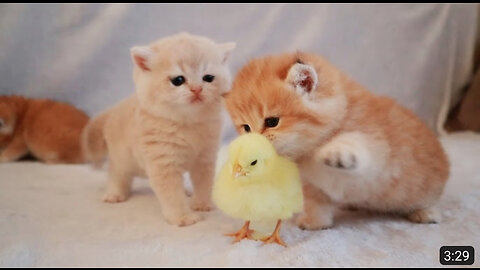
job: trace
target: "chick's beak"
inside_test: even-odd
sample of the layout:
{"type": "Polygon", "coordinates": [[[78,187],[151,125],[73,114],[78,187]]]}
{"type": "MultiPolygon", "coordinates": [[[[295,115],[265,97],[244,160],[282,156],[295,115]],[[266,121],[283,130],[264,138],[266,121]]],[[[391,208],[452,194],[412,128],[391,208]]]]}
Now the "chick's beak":
{"type": "Polygon", "coordinates": [[[233,176],[236,178],[240,176],[245,176],[246,174],[243,170],[242,166],[237,163],[235,163],[233,169],[233,176]]]}

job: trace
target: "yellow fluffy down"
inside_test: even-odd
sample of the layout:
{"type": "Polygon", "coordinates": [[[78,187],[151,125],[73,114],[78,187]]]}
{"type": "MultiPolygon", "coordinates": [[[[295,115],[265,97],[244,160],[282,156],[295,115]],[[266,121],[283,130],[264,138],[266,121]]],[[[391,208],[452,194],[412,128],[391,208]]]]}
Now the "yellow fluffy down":
{"type": "Polygon", "coordinates": [[[303,208],[303,198],[302,187],[298,170],[296,164],[282,157],[278,156],[268,140],[263,136],[255,134],[247,134],[239,137],[230,145],[229,152],[229,159],[223,166],[218,175],[213,188],[213,200],[217,207],[226,214],[234,218],[253,221],[267,221],[281,219],[288,219],[295,213],[300,212],[303,208]],[[269,151],[274,153],[273,155],[260,162],[256,173],[242,178],[236,178],[232,173],[233,164],[243,159],[248,160],[248,156],[258,157],[269,151]]]}

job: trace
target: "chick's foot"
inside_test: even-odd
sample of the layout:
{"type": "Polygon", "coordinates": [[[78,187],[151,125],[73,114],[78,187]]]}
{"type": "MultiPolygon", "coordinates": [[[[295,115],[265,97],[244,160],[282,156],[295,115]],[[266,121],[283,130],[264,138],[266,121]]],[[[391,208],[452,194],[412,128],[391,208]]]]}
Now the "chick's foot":
{"type": "Polygon", "coordinates": [[[232,242],[234,243],[238,242],[245,238],[252,240],[255,240],[252,235],[254,232],[254,230],[251,230],[249,229],[250,221],[246,221],[246,222],[242,228],[237,232],[228,234],[224,234],[227,236],[231,236],[235,237],[234,241],[232,242]]]}
{"type": "Polygon", "coordinates": [[[278,220],[277,224],[274,231],[271,236],[264,238],[261,240],[265,243],[264,244],[276,243],[285,247],[287,247],[286,243],[281,239],[279,233],[281,224],[281,220],[278,220]]]}

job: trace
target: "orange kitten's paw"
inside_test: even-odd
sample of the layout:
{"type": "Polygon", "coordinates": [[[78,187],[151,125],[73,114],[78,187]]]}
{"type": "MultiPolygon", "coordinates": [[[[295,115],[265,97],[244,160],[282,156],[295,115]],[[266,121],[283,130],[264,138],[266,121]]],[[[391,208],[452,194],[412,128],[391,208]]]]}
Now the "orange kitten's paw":
{"type": "Polygon", "coordinates": [[[10,157],[4,154],[0,154],[0,163],[5,163],[15,161],[15,159],[14,158],[10,158],[10,157]]]}
{"type": "Polygon", "coordinates": [[[331,218],[326,218],[323,220],[317,217],[315,217],[309,216],[304,213],[302,213],[296,218],[295,222],[298,227],[303,230],[314,230],[327,229],[333,227],[333,219],[331,218]]]}
{"type": "Polygon", "coordinates": [[[441,216],[438,210],[434,208],[429,208],[425,209],[417,210],[408,215],[407,218],[411,221],[417,223],[439,223],[441,220],[441,216]]]}
{"type": "Polygon", "coordinates": [[[202,216],[198,214],[193,212],[190,212],[179,217],[167,218],[168,223],[172,224],[180,227],[192,225],[204,219],[203,218],[202,216]]]}
{"type": "Polygon", "coordinates": [[[106,193],[103,198],[103,201],[107,203],[117,203],[122,202],[127,200],[128,196],[129,195],[114,193],[106,193]]]}
{"type": "Polygon", "coordinates": [[[355,154],[347,149],[343,149],[333,144],[334,147],[328,147],[320,152],[318,159],[326,165],[332,167],[340,169],[355,169],[357,166],[357,158],[355,154]]]}
{"type": "Polygon", "coordinates": [[[335,139],[331,142],[327,144],[318,151],[315,157],[318,162],[321,162],[328,166],[335,168],[341,169],[350,170],[358,168],[361,162],[365,163],[368,158],[365,147],[361,145],[358,139],[358,135],[345,134],[335,139]]]}

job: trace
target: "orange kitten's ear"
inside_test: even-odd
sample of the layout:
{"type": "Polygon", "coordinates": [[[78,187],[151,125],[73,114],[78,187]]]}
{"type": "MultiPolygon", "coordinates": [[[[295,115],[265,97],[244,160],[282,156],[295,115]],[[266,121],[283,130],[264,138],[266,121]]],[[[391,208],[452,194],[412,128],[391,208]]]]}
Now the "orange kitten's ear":
{"type": "Polygon", "coordinates": [[[306,64],[300,63],[295,63],[290,69],[288,73],[287,77],[285,81],[295,89],[295,92],[301,96],[308,95],[316,89],[318,82],[318,78],[316,70],[311,66],[306,64]]]}
{"type": "Polygon", "coordinates": [[[135,46],[130,49],[132,59],[134,63],[134,64],[144,71],[151,71],[150,62],[152,57],[154,53],[149,46],[135,46]]]}
{"type": "Polygon", "coordinates": [[[236,47],[236,43],[234,42],[230,42],[226,43],[218,44],[219,48],[223,54],[223,63],[225,63],[228,59],[230,57],[231,53],[235,48],[236,47]]]}

